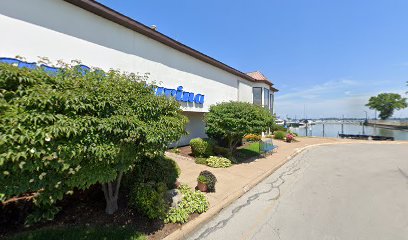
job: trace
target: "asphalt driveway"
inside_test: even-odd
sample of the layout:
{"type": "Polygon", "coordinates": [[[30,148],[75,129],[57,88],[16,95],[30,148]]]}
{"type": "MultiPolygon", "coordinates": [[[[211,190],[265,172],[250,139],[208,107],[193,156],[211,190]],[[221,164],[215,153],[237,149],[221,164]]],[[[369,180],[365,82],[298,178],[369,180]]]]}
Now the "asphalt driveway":
{"type": "Polygon", "coordinates": [[[362,239],[373,240],[377,239],[408,240],[408,144],[343,144],[339,145],[321,146],[308,150],[290,161],[231,205],[222,211],[213,219],[191,235],[189,239],[209,239],[213,240],[246,239],[316,240],[353,239],[362,239]]]}

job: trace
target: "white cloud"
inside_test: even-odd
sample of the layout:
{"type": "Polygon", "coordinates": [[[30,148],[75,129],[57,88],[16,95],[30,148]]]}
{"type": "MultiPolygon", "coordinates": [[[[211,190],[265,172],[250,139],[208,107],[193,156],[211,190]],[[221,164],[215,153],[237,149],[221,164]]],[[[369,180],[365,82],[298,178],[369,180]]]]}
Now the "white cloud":
{"type": "Polygon", "coordinates": [[[300,98],[309,99],[313,99],[318,98],[323,96],[321,95],[330,95],[330,93],[339,93],[338,89],[343,89],[357,86],[360,84],[354,80],[346,79],[341,79],[337,80],[332,80],[325,82],[321,84],[315,85],[309,88],[294,88],[292,92],[284,94],[279,94],[276,99],[280,101],[287,99],[300,98]]]}
{"type": "MultiPolygon", "coordinates": [[[[343,114],[348,117],[364,117],[364,111],[368,111],[370,116],[374,116],[374,111],[369,109],[365,106],[369,98],[383,92],[394,92],[405,96],[405,89],[385,89],[389,85],[390,81],[379,81],[373,82],[369,85],[348,79],[340,79],[333,81],[328,81],[322,84],[313,86],[302,90],[298,90],[282,95],[278,94],[276,98],[275,107],[278,116],[284,117],[287,115],[291,117],[303,118],[306,114],[308,118],[325,117],[341,117],[343,114]],[[306,109],[305,114],[303,110],[306,109]]],[[[408,117],[408,108],[400,111],[395,112],[394,116],[399,117],[408,117]]]]}

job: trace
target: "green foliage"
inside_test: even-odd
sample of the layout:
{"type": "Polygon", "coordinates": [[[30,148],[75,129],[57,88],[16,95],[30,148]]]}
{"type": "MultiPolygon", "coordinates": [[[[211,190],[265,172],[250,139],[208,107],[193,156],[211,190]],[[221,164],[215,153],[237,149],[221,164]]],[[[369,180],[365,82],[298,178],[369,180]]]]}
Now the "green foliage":
{"type": "Polygon", "coordinates": [[[206,177],[202,175],[199,175],[197,179],[197,181],[201,183],[206,184],[208,183],[208,181],[206,177]]]}
{"type": "Polygon", "coordinates": [[[249,142],[251,142],[260,141],[262,138],[262,136],[257,134],[248,134],[244,136],[244,139],[249,142]]]}
{"type": "Polygon", "coordinates": [[[131,187],[133,184],[142,183],[153,182],[157,183],[162,182],[166,183],[167,188],[170,189],[174,188],[175,183],[181,172],[179,167],[175,161],[167,157],[163,156],[156,156],[158,157],[149,158],[144,161],[137,163],[132,170],[126,177],[126,184],[131,187]]]}
{"type": "Polygon", "coordinates": [[[67,226],[69,227],[49,228],[45,228],[31,231],[27,232],[23,232],[9,238],[11,240],[41,240],[48,239],[55,240],[59,239],[70,240],[83,240],[98,239],[121,240],[147,240],[147,237],[128,227],[77,227],[67,226]]]}
{"type": "Polygon", "coordinates": [[[184,188],[180,188],[181,193],[183,194],[183,198],[181,202],[179,203],[178,207],[181,208],[187,209],[187,210],[189,214],[196,213],[200,214],[207,211],[209,207],[209,203],[204,193],[203,193],[199,191],[194,191],[190,188],[182,187],[184,188]]]}
{"type": "Polygon", "coordinates": [[[206,177],[208,190],[210,192],[215,192],[215,185],[217,181],[217,179],[214,174],[207,170],[205,170],[200,172],[199,177],[202,176],[206,177]]]}
{"type": "Polygon", "coordinates": [[[228,159],[231,155],[231,153],[230,153],[228,148],[226,148],[219,146],[214,146],[214,153],[219,156],[227,157],[228,159]]]}
{"type": "Polygon", "coordinates": [[[207,159],[206,164],[211,167],[216,168],[227,168],[231,166],[232,164],[232,162],[228,159],[223,157],[219,157],[211,156],[211,157],[207,159]]]}
{"type": "Polygon", "coordinates": [[[242,102],[228,102],[211,106],[209,112],[205,116],[206,132],[209,137],[219,141],[226,140],[230,153],[235,151],[238,144],[246,134],[252,133],[257,134],[261,134],[262,131],[266,131],[272,125],[274,118],[267,109],[253,104],[242,102]]]}
{"type": "Polygon", "coordinates": [[[189,213],[187,209],[178,207],[177,208],[173,207],[172,209],[171,207],[164,221],[166,223],[185,223],[187,222],[189,217],[189,213]]]}
{"type": "Polygon", "coordinates": [[[271,131],[273,132],[277,131],[281,131],[286,132],[287,130],[287,128],[283,127],[285,126],[274,124],[272,124],[271,131]]]}
{"type": "Polygon", "coordinates": [[[195,163],[198,164],[207,165],[207,158],[202,158],[198,157],[196,158],[195,159],[195,163]]]}
{"type": "Polygon", "coordinates": [[[379,117],[383,120],[384,120],[392,116],[394,112],[394,110],[400,110],[405,108],[408,106],[406,98],[401,98],[403,97],[399,94],[391,93],[382,93],[378,95],[370,98],[368,103],[366,104],[370,109],[374,109],[380,112],[379,117]]]}
{"type": "Polygon", "coordinates": [[[103,74],[99,71],[90,71],[84,75],[75,67],[68,67],[52,77],[40,69],[33,70],[21,69],[11,65],[0,64],[0,194],[5,199],[29,193],[36,193],[34,203],[42,209],[52,208],[56,201],[62,199],[64,194],[71,193],[75,189],[86,189],[95,184],[115,182],[122,172],[126,172],[136,163],[162,155],[170,143],[176,141],[185,133],[184,128],[187,121],[175,100],[155,96],[153,89],[143,82],[144,78],[133,74],[123,74],[113,71],[103,74]]]}
{"type": "Polygon", "coordinates": [[[203,138],[195,138],[190,141],[190,146],[192,150],[192,154],[196,157],[208,157],[212,155],[213,153],[213,145],[211,141],[202,139],[203,138]]]}
{"type": "Polygon", "coordinates": [[[274,132],[274,137],[275,139],[284,140],[286,136],[286,132],[279,131],[275,131],[277,132],[274,132]]]}
{"type": "Polygon", "coordinates": [[[183,195],[183,198],[179,204],[177,208],[172,208],[170,209],[164,222],[167,223],[183,223],[187,222],[190,214],[195,213],[200,214],[207,211],[209,207],[209,203],[206,198],[205,194],[199,191],[194,191],[186,185],[180,186],[180,190],[183,195]]]}
{"type": "Polygon", "coordinates": [[[167,188],[165,183],[138,183],[140,184],[135,184],[130,194],[129,205],[134,208],[145,214],[149,219],[164,219],[166,215],[168,209],[168,205],[165,200],[166,196],[167,188]]]}

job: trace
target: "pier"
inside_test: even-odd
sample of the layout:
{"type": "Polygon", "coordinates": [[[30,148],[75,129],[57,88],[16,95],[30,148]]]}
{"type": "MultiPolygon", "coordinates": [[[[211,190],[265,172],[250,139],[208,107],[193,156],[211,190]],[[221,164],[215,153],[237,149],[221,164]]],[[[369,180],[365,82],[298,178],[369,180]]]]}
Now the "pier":
{"type": "Polygon", "coordinates": [[[387,120],[386,120],[368,120],[366,124],[367,126],[371,126],[384,128],[395,129],[408,129],[408,121],[387,120]]]}

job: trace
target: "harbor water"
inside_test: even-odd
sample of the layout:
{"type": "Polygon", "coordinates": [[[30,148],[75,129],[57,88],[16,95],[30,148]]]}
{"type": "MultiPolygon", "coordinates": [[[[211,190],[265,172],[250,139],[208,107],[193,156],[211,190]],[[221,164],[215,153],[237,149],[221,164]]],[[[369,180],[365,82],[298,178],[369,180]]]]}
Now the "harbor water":
{"type": "Polygon", "coordinates": [[[305,136],[328,137],[338,137],[338,134],[344,133],[345,134],[361,134],[379,136],[392,137],[396,140],[408,140],[408,130],[399,130],[368,126],[364,126],[358,123],[344,123],[346,124],[336,123],[319,123],[314,125],[310,125],[306,128],[307,127],[301,127],[295,128],[291,127],[290,130],[296,133],[300,136],[305,136]],[[342,131],[342,124],[344,129],[342,131]]]}

